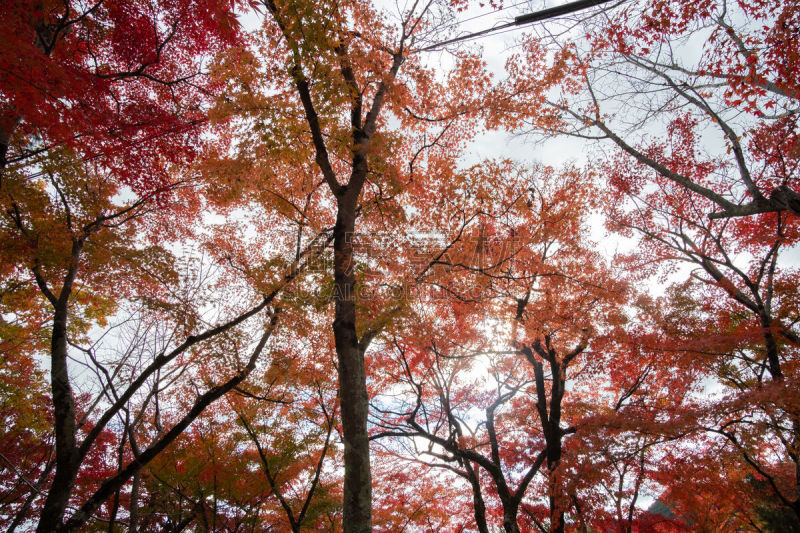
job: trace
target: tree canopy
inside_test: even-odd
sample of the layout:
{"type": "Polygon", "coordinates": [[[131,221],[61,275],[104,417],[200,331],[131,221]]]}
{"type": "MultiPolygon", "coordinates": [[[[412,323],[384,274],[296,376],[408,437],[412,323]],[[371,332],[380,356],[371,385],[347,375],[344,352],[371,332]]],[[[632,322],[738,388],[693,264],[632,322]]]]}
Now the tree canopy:
{"type": "Polygon", "coordinates": [[[8,531],[341,531],[564,532],[800,531],[800,221],[800,107],[800,4],[783,0],[671,0],[574,3],[558,12],[521,16],[551,4],[434,0],[399,3],[366,0],[13,0],[0,6],[0,525],[8,531]],[[514,30],[502,66],[486,43],[511,26],[514,30]],[[483,144],[492,132],[508,141],[486,157],[483,144]],[[465,33],[468,22],[486,22],[485,31],[465,33]]]}

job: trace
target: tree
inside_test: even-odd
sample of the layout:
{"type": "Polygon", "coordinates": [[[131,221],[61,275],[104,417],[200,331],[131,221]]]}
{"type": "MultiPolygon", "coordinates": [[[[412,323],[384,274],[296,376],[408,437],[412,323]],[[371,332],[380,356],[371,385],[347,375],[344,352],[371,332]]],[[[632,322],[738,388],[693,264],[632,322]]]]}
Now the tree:
{"type": "Polygon", "coordinates": [[[413,180],[425,181],[418,155],[442,147],[440,157],[451,157],[468,132],[469,101],[481,86],[465,87],[466,75],[477,74],[482,81],[482,64],[473,57],[464,57],[443,83],[422,67],[413,49],[430,38],[430,25],[450,7],[432,2],[416,3],[393,19],[385,18],[368,2],[267,2],[263,2],[264,24],[256,49],[232,49],[218,74],[230,81],[216,111],[222,116],[239,116],[234,149],[219,154],[212,171],[232,181],[244,195],[275,196],[261,205],[279,203],[297,217],[299,235],[307,228],[333,227],[333,328],[337,357],[344,450],[344,527],[347,532],[370,531],[371,485],[367,426],[368,400],[365,361],[367,348],[391,315],[403,307],[391,304],[389,314],[361,313],[359,296],[367,285],[359,277],[360,263],[379,256],[357,255],[356,220],[361,234],[375,228],[390,228],[397,233],[403,220],[402,200],[413,180]],[[408,134],[390,127],[390,117],[397,120],[408,134]],[[433,145],[423,141],[431,131],[435,132],[433,145]],[[301,182],[304,195],[295,200],[301,182]]]}
{"type": "Polygon", "coordinates": [[[581,38],[564,44],[550,41],[557,50],[552,64],[544,60],[545,41],[531,38],[523,45],[523,50],[510,64],[510,79],[499,87],[498,120],[510,119],[512,125],[534,128],[603,142],[647,170],[648,177],[661,176],[710,203],[708,215],[715,219],[787,211],[798,214],[798,194],[794,189],[797,160],[796,108],[800,91],[795,67],[797,13],[793,3],[707,2],[700,4],[678,0],[654,4],[638,3],[608,9],[581,21],[581,38]],[[666,160],[658,153],[673,127],[681,120],[704,127],[695,133],[711,150],[696,160],[705,170],[696,175],[694,167],[680,167],[680,160],[666,160]],[[699,54],[691,49],[697,41],[704,43],[699,54]]]}
{"type": "Polygon", "coordinates": [[[209,410],[144,472],[146,492],[141,497],[147,502],[140,519],[145,527],[168,529],[193,524],[205,531],[247,529],[253,531],[288,530],[295,531],[324,530],[335,531],[340,508],[336,487],[341,480],[336,471],[336,451],[334,447],[335,413],[330,411],[335,397],[320,384],[314,392],[304,381],[313,378],[287,354],[272,352],[265,376],[266,388],[262,388],[256,379],[238,388],[213,410],[209,410]]]}
{"type": "Polygon", "coordinates": [[[797,79],[785,68],[794,62],[795,37],[786,32],[796,24],[796,8],[782,4],[668,2],[648,5],[631,4],[582,21],[583,43],[560,46],[551,64],[543,60],[541,41],[529,40],[510,68],[511,76],[501,90],[500,116],[510,117],[517,126],[531,125],[542,130],[586,138],[615,149],[595,160],[610,185],[606,208],[611,226],[641,240],[628,268],[645,276],[664,266],[663,275],[683,262],[691,271],[686,282],[675,286],[671,300],[662,300],[667,311],[656,318],[671,339],[664,353],[694,352],[679,371],[713,380],[732,390],[713,404],[698,400],[687,423],[724,437],[753,471],[771,480],[775,495],[787,508],[795,505],[794,451],[797,401],[782,382],[792,382],[797,350],[796,273],[780,256],[796,242],[796,133],[797,79]],[[705,44],[701,54],[689,54],[690,46],[702,38],[705,44]],[[531,108],[542,110],[545,120],[528,112],[531,108]]]}
{"type": "MultiPolygon", "coordinates": [[[[374,438],[408,437],[414,461],[457,474],[472,490],[474,519],[479,531],[491,531],[491,517],[499,515],[505,531],[520,531],[521,526],[563,532],[567,526],[565,514],[574,507],[578,516],[588,516],[580,479],[596,481],[597,472],[582,457],[599,455],[604,438],[593,438],[606,427],[634,413],[624,402],[645,379],[622,371],[600,390],[598,377],[626,356],[623,308],[630,291],[591,249],[584,236],[585,210],[594,194],[591,178],[572,168],[558,172],[547,168],[513,174],[508,167],[504,168],[508,196],[483,203],[480,212],[485,223],[476,239],[461,242],[436,261],[439,277],[431,280],[449,285],[443,297],[426,301],[427,313],[417,316],[421,323],[396,338],[391,348],[399,369],[387,384],[387,397],[380,408],[384,414],[374,438]],[[396,380],[405,381],[408,394],[398,406],[396,380]],[[429,441],[427,449],[416,444],[420,438],[429,441]],[[468,250],[469,244],[482,248],[480,253],[468,250]],[[476,281],[459,283],[461,275],[476,281]],[[537,482],[540,471],[545,479],[537,482]]],[[[465,204],[484,197],[480,184],[466,196],[465,204]]],[[[491,181],[480,180],[491,195],[491,181]]],[[[612,431],[604,434],[605,439],[620,437],[612,431]]]]}
{"type": "MultiPolygon", "coordinates": [[[[774,437],[784,449],[781,460],[794,464],[793,452],[797,398],[784,390],[786,382],[793,382],[798,342],[793,326],[796,322],[796,271],[780,262],[781,251],[796,240],[796,220],[786,214],[765,214],[737,220],[712,221],[705,216],[709,204],[688,198],[683,188],[664,181],[656,192],[618,188],[613,196],[619,209],[609,210],[613,223],[644,236],[636,257],[629,258],[634,268],[680,260],[691,266],[688,281],[675,287],[670,304],[671,313],[656,318],[672,338],[672,349],[698,353],[700,357],[685,360],[685,371],[707,375],[733,391],[712,409],[707,405],[697,408],[708,415],[701,424],[729,440],[751,467],[774,480],[773,488],[784,505],[792,506],[794,489],[783,486],[757,457],[760,453],[756,451],[774,437]],[[743,445],[743,439],[753,443],[754,448],[743,445]]],[[[608,166],[612,180],[620,171],[630,178],[632,172],[614,164],[608,166]]],[[[685,152],[691,157],[693,148],[685,152]]]]}
{"type": "Polygon", "coordinates": [[[0,525],[11,532],[21,523],[29,518],[35,508],[33,503],[52,470],[52,420],[48,409],[49,401],[46,379],[31,358],[10,349],[3,349],[0,353],[1,368],[0,375],[0,419],[2,423],[0,458],[3,466],[0,472],[0,525]]]}
{"type": "MultiPolygon", "coordinates": [[[[8,246],[3,247],[4,316],[16,316],[13,342],[4,346],[27,357],[41,347],[32,332],[49,321],[52,325],[49,348],[55,445],[54,474],[39,519],[39,530],[77,529],[151,459],[163,450],[205,407],[248,377],[274,326],[275,315],[245,362],[186,407],[185,415],[139,450],[133,435],[138,422],[129,418],[136,407],[141,418],[159,395],[160,375],[174,372],[170,365],[198,348],[203,341],[228,333],[272,304],[279,289],[267,293],[260,301],[222,316],[218,326],[203,327],[199,306],[181,308],[173,285],[179,279],[173,267],[174,258],[161,246],[140,244],[147,238],[164,242],[166,235],[156,237],[154,223],[171,228],[171,238],[181,235],[200,203],[188,190],[197,183],[191,178],[179,177],[199,149],[198,137],[211,86],[201,70],[202,55],[216,52],[236,39],[237,33],[229,3],[163,2],[159,3],[99,2],[90,6],[68,3],[17,2],[3,6],[3,25],[9,37],[2,46],[2,171],[3,232],[8,246]],[[144,304],[172,322],[183,342],[166,339],[158,352],[138,351],[144,359],[98,360],[96,343],[86,342],[91,327],[106,325],[106,318],[116,312],[118,299],[144,304]],[[75,503],[80,507],[63,526],[64,515],[74,491],[75,481],[112,420],[118,417],[124,427],[118,436],[120,466],[75,503]],[[82,353],[98,387],[84,413],[79,413],[69,361],[71,351],[82,353]],[[131,375],[123,370],[131,362],[140,373],[131,375]]],[[[284,282],[297,275],[288,270],[284,282]]],[[[142,348],[135,344],[129,347],[132,353],[142,348]]]]}

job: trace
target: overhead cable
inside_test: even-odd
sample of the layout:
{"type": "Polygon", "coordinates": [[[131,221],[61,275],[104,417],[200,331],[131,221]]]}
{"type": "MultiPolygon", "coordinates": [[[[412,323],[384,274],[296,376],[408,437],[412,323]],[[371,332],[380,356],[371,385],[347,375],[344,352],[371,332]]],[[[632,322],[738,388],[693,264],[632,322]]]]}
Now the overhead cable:
{"type": "Polygon", "coordinates": [[[454,38],[427,46],[417,50],[420,52],[432,51],[447,45],[488,35],[509,28],[522,26],[586,9],[595,6],[610,2],[611,0],[578,0],[565,4],[518,16],[512,21],[476,32],[454,38]]]}

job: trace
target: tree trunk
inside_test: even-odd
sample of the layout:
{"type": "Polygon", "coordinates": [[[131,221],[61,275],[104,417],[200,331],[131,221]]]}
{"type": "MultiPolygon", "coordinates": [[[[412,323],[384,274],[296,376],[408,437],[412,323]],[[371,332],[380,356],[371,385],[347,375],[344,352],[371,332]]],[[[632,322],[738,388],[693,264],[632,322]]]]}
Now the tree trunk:
{"type": "Polygon", "coordinates": [[[505,533],[520,533],[517,518],[517,509],[516,507],[512,509],[504,506],[503,526],[505,533]]]}
{"type": "Polygon", "coordinates": [[[479,533],[489,533],[486,515],[486,511],[484,499],[483,500],[479,479],[477,474],[470,464],[466,461],[465,468],[472,488],[473,496],[473,504],[474,516],[479,533]]]}
{"type": "Polygon", "coordinates": [[[550,482],[550,493],[549,497],[550,515],[550,533],[564,533],[564,513],[562,501],[562,487],[560,481],[556,478],[561,474],[555,473],[559,465],[561,453],[561,438],[559,436],[552,446],[548,443],[548,470],[551,477],[550,482]],[[550,453],[551,448],[554,448],[553,454],[550,453]]]}
{"type": "Polygon", "coordinates": [[[54,315],[53,329],[51,341],[51,382],[54,411],[54,424],[56,451],[56,460],[55,475],[46,499],[37,529],[37,533],[46,533],[54,531],[61,527],[65,511],[77,473],[78,466],[75,433],[75,418],[74,401],[70,384],[67,363],[67,305],[68,299],[65,295],[59,298],[54,315]]]}
{"type": "Polygon", "coordinates": [[[0,109],[0,170],[4,169],[8,164],[7,155],[9,144],[12,134],[19,120],[14,111],[6,106],[2,106],[0,109]]]}
{"type": "Polygon", "coordinates": [[[564,389],[564,380],[554,380],[551,404],[551,419],[549,423],[549,437],[547,443],[547,462],[550,478],[550,493],[549,497],[550,513],[550,533],[564,533],[563,488],[557,471],[562,453],[562,437],[560,426],[561,401],[564,389]]]}
{"type": "Polygon", "coordinates": [[[131,490],[129,509],[129,522],[128,533],[136,533],[138,529],[139,509],[139,496],[141,480],[141,472],[137,471],[134,475],[131,490]]]}
{"type": "Polygon", "coordinates": [[[343,521],[344,533],[371,533],[371,481],[369,447],[367,428],[368,400],[364,356],[364,348],[357,337],[353,265],[353,238],[357,201],[360,191],[346,190],[338,198],[338,209],[334,235],[335,312],[333,327],[338,363],[339,389],[344,446],[344,470],[343,521]]]}

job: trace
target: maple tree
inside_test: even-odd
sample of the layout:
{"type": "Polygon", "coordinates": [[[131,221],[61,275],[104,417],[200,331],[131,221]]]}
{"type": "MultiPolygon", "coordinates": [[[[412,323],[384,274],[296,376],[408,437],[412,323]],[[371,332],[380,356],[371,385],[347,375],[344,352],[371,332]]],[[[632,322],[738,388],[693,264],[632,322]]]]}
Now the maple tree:
{"type": "MultiPolygon", "coordinates": [[[[469,89],[462,87],[467,75],[481,72],[481,63],[471,56],[459,62],[447,81],[456,85],[452,91],[445,90],[447,83],[437,82],[412,53],[417,40],[425,35],[441,7],[425,2],[400,12],[396,21],[385,19],[365,1],[339,4],[266,1],[263,6],[264,23],[257,50],[234,49],[223,63],[219,75],[236,74],[216,112],[224,116],[235,112],[251,129],[237,132],[235,156],[221,156],[210,171],[235,180],[244,194],[263,193],[264,186],[284,208],[295,212],[300,237],[305,229],[331,228],[333,244],[332,271],[333,326],[339,383],[340,411],[344,445],[344,531],[370,531],[371,483],[367,426],[368,401],[365,353],[398,304],[390,304],[389,313],[360,313],[358,296],[370,287],[357,277],[357,263],[377,257],[369,244],[360,258],[356,253],[356,219],[361,217],[359,231],[396,226],[402,219],[400,197],[405,195],[404,187],[423,176],[413,165],[421,152],[435,147],[420,142],[425,132],[433,129],[447,157],[464,141],[457,134],[468,132],[457,120],[479,85],[469,89]],[[390,116],[401,122],[411,135],[386,127],[390,116]],[[283,172],[298,176],[297,185],[285,182],[283,172]]],[[[375,298],[368,305],[380,308],[375,298]]]]}
{"type": "MultiPolygon", "coordinates": [[[[593,460],[610,441],[622,440],[613,428],[624,418],[641,419],[640,405],[627,406],[626,400],[651,381],[642,375],[641,361],[620,372],[601,394],[597,387],[604,368],[613,368],[630,348],[620,327],[627,321],[621,306],[630,293],[594,253],[581,231],[594,190],[591,179],[572,168],[559,173],[547,168],[514,174],[505,166],[507,196],[492,206],[482,205],[485,224],[475,240],[462,241],[435,262],[441,279],[451,283],[444,295],[425,303],[429,307],[416,318],[422,323],[397,337],[386,349],[399,367],[388,382],[388,398],[373,408],[382,414],[374,438],[404,437],[413,439],[404,452],[387,445],[388,453],[463,477],[472,492],[473,522],[479,531],[490,531],[494,520],[501,522],[505,531],[537,528],[543,531],[566,531],[566,513],[573,510],[586,523],[600,524],[594,502],[601,461],[593,460]],[[398,405],[395,381],[406,382],[406,401],[398,405]],[[453,283],[461,276],[476,280],[472,283],[453,283]],[[416,443],[420,437],[429,443],[427,448],[416,443]]],[[[492,183],[480,180],[467,198],[490,198],[492,183]]],[[[666,384],[652,385],[648,395],[668,394],[666,384]]],[[[636,424],[627,424],[628,432],[638,430],[636,424]]]]}
{"type": "Polygon", "coordinates": [[[338,485],[340,478],[333,467],[335,452],[332,442],[335,428],[335,413],[329,410],[333,403],[320,384],[317,388],[298,386],[305,376],[295,372],[279,374],[280,368],[290,360],[277,354],[270,362],[267,390],[256,390],[256,382],[240,388],[212,411],[206,411],[198,421],[145,472],[145,489],[139,497],[145,502],[139,519],[144,529],[188,527],[192,523],[206,530],[247,528],[258,531],[273,529],[297,531],[312,529],[334,530],[341,520],[338,485]]]}
{"type": "MultiPolygon", "coordinates": [[[[30,490],[38,492],[47,480],[46,496],[38,518],[38,531],[76,530],[114,495],[113,523],[121,486],[162,450],[209,404],[243,380],[251,371],[273,328],[268,326],[247,363],[185,407],[185,415],[141,448],[133,435],[138,422],[166,382],[160,381],[175,371],[167,366],[195,345],[227,331],[269,306],[276,292],[249,309],[237,310],[217,327],[203,328],[201,317],[185,306],[179,311],[179,280],[171,254],[163,246],[138,244],[166,226],[169,217],[180,219],[197,210],[198,203],[188,191],[192,180],[175,176],[198,149],[197,136],[207,90],[199,84],[201,54],[212,53],[236,37],[230,5],[224,3],[159,5],[104,2],[88,5],[66,3],[14,2],[3,6],[4,41],[2,50],[3,102],[3,161],[1,191],[4,208],[3,235],[4,315],[15,319],[3,328],[12,334],[3,348],[23,364],[46,345],[36,331],[49,321],[49,357],[54,447],[54,458],[30,490]],[[108,316],[117,312],[120,299],[156,310],[150,318],[174,324],[174,333],[187,337],[182,343],[166,338],[161,353],[150,354],[136,335],[121,358],[97,353],[103,346],[87,339],[92,326],[106,327],[108,316]],[[70,350],[81,353],[87,368],[97,376],[98,389],[78,397],[74,388],[84,386],[70,375],[70,350]],[[92,467],[108,446],[119,448],[117,468],[92,467]],[[124,429],[112,437],[107,428],[117,418],[124,429]],[[64,526],[63,522],[69,502],[77,507],[64,526]],[[119,31],[129,26],[139,31],[119,31]]],[[[171,225],[173,239],[182,233],[181,226],[171,225]]]]}
{"type": "Polygon", "coordinates": [[[610,226],[641,241],[627,261],[644,279],[659,272],[665,277],[683,262],[690,279],[674,287],[673,298],[660,300],[669,311],[654,317],[666,335],[665,353],[692,352],[679,369],[690,379],[709,379],[731,389],[714,401],[699,401],[672,416],[676,425],[714,433],[739,453],[745,467],[765,479],[784,508],[796,508],[794,466],[796,397],[791,393],[797,349],[795,270],[781,256],[796,243],[797,194],[795,190],[797,153],[795,113],[797,102],[796,70],[785,70],[795,61],[796,35],[789,31],[796,23],[796,7],[785,3],[715,2],[661,2],[649,5],[632,3],[583,20],[579,31],[587,33],[584,41],[558,45],[550,62],[542,52],[547,45],[529,38],[520,55],[509,63],[510,79],[498,88],[498,117],[507,117],[515,125],[589,139],[617,150],[595,158],[598,170],[608,177],[609,192],[605,207],[610,226]],[[699,41],[703,49],[693,54],[689,49],[699,41]]]}
{"type": "Polygon", "coordinates": [[[584,39],[557,43],[552,62],[543,55],[548,43],[531,37],[509,65],[510,78],[499,88],[498,120],[509,120],[514,128],[527,125],[553,132],[607,142],[653,175],[668,179],[711,203],[709,217],[722,218],[786,211],[798,214],[798,193],[794,190],[797,162],[796,114],[798,93],[796,42],[797,12],[793,2],[701,2],[666,1],[653,4],[633,3],[586,18],[580,26],[584,39]],[[667,160],[660,154],[673,126],[694,129],[695,138],[714,146],[714,150],[698,156],[695,166],[680,167],[681,160],[667,160]],[[690,48],[702,38],[699,51],[690,48]],[[678,125],[683,119],[692,125],[678,125]]]}

